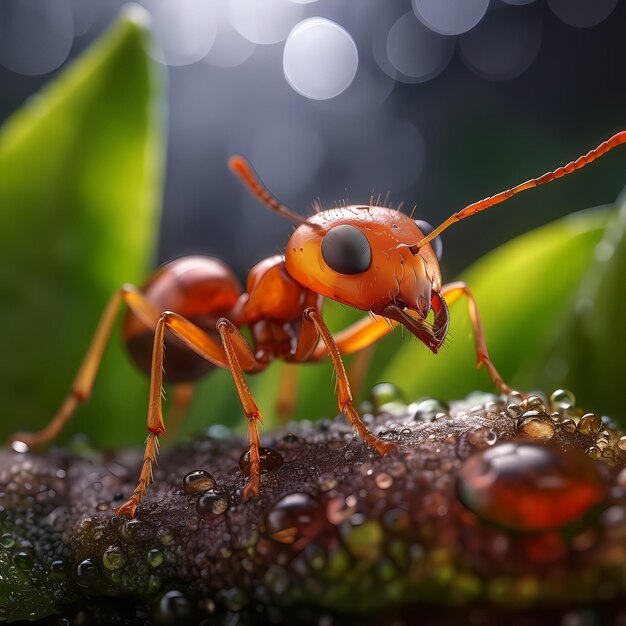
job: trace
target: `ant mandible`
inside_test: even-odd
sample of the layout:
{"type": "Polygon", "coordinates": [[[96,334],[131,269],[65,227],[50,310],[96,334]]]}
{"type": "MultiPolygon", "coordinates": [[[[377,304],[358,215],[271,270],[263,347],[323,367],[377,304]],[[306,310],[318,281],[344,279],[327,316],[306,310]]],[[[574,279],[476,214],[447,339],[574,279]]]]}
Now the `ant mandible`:
{"type": "Polygon", "coordinates": [[[365,442],[383,456],[396,448],[370,432],[357,413],[341,356],[363,350],[401,324],[436,354],[446,338],[449,325],[448,305],[465,294],[475,337],[478,366],[484,365],[496,387],[503,393],[511,392],[490,359],[475,300],[463,282],[442,285],[438,254],[441,250],[439,235],[454,223],[501,202],[522,191],[553,180],[581,168],[626,140],[626,131],[621,131],[592,151],[565,166],[470,205],[450,217],[435,229],[392,208],[357,205],[321,211],[305,219],[276,200],[261,184],[243,157],[232,157],[229,166],[264,205],[297,225],[287,244],[284,256],[273,256],[258,263],[248,274],[245,292],[225,263],[211,257],[184,257],[164,265],[141,289],[126,284],[110,298],[68,395],[49,424],[36,434],[16,434],[11,438],[35,447],[53,440],[80,404],[88,399],[107,343],[122,302],[128,307],[123,326],[123,338],[134,360],[151,378],[147,424],[148,436],[138,485],[129,499],[116,510],[118,515],[134,516],[138,505],[153,480],[160,435],[165,435],[161,393],[164,376],[164,352],[167,344],[166,382],[194,381],[216,365],[230,370],[248,422],[249,460],[250,477],[242,492],[245,498],[259,495],[260,467],[258,422],[262,417],[243,375],[263,371],[276,357],[292,363],[312,362],[329,355],[336,375],[339,408],[365,442]],[[320,312],[325,297],[372,314],[333,336],[320,312]],[[250,327],[252,348],[241,332],[242,325],[250,327]]]}

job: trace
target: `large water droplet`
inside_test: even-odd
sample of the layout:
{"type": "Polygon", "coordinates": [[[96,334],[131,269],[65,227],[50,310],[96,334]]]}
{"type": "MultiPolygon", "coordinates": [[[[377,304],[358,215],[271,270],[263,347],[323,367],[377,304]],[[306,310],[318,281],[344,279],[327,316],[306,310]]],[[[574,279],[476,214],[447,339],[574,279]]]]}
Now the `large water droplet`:
{"type": "Polygon", "coordinates": [[[300,547],[307,544],[318,534],[324,513],[320,505],[308,495],[303,493],[293,493],[283,498],[276,503],[268,515],[266,521],[267,534],[277,542],[300,547]]]}
{"type": "Polygon", "coordinates": [[[574,395],[571,391],[563,389],[558,389],[552,393],[550,397],[550,402],[553,408],[560,409],[568,409],[575,406],[575,399],[574,395]]]}
{"type": "Polygon", "coordinates": [[[99,579],[99,571],[96,563],[91,559],[85,559],[77,565],[75,572],[77,585],[86,588],[92,586],[99,579]]]}
{"type": "MultiPolygon", "coordinates": [[[[283,465],[284,461],[283,456],[277,451],[270,448],[259,447],[260,469],[261,474],[265,474],[274,470],[283,465]]],[[[240,456],[239,465],[240,470],[244,476],[250,476],[250,458],[249,449],[240,456]]]]}
{"type": "Polygon", "coordinates": [[[199,494],[209,490],[215,488],[217,484],[215,478],[209,473],[203,470],[194,470],[186,475],[181,482],[181,486],[186,493],[193,495],[199,494]]]}
{"type": "Polygon", "coordinates": [[[154,611],[153,610],[152,616],[155,626],[162,626],[189,623],[194,613],[191,603],[187,597],[182,591],[176,590],[171,590],[163,594],[159,600],[154,611]]]}
{"type": "Polygon", "coordinates": [[[105,568],[111,571],[117,570],[123,567],[127,561],[127,557],[121,548],[114,546],[110,546],[103,554],[102,560],[105,568]]]}
{"type": "Polygon", "coordinates": [[[593,413],[585,413],[580,419],[578,425],[578,429],[581,433],[590,435],[595,434],[599,432],[603,425],[602,421],[599,416],[598,416],[593,413]]]}
{"type": "Polygon", "coordinates": [[[203,517],[209,519],[219,516],[226,512],[229,506],[229,498],[225,493],[215,490],[209,490],[200,495],[196,503],[196,512],[203,517]]]}
{"type": "Polygon", "coordinates": [[[549,440],[554,436],[555,430],[554,422],[544,413],[533,410],[525,412],[517,423],[517,433],[522,436],[532,439],[543,440],[549,440]]]}
{"type": "Polygon", "coordinates": [[[466,460],[459,473],[458,486],[459,497],[465,506],[485,521],[518,531],[533,532],[560,528],[577,520],[605,497],[607,488],[597,464],[575,450],[563,452],[554,448],[527,443],[510,442],[479,452],[466,460]]]}

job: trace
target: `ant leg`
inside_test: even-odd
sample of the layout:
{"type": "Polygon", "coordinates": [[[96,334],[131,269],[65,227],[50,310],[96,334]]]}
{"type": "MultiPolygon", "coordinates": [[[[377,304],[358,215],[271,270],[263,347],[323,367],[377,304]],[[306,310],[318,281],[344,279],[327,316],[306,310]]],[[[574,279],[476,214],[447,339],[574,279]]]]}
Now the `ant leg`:
{"type": "Polygon", "coordinates": [[[149,401],[147,422],[148,436],[146,440],[144,456],[138,484],[130,498],[123,503],[116,511],[116,515],[127,515],[132,518],[141,499],[147,492],[148,487],[153,481],[153,471],[156,464],[159,447],[159,434],[166,435],[162,412],[162,386],[165,319],[162,315],[157,323],[154,336],[149,401]]]}
{"type": "Polygon", "coordinates": [[[337,379],[339,409],[345,414],[348,420],[354,427],[363,440],[372,446],[382,455],[390,452],[396,449],[395,444],[383,441],[370,432],[364,424],[353,405],[353,400],[348,379],[339,350],[331,333],[317,309],[309,308],[303,314],[302,332],[307,338],[310,330],[305,327],[312,325],[325,345],[332,363],[337,379]]]}
{"type": "Polygon", "coordinates": [[[243,491],[243,498],[257,497],[259,493],[260,475],[260,439],[257,422],[262,422],[261,413],[252,395],[245,379],[240,361],[242,357],[255,364],[251,367],[247,367],[246,371],[251,372],[260,371],[265,365],[257,361],[247,341],[235,325],[224,317],[217,321],[217,328],[222,340],[222,345],[228,361],[228,365],[245,413],[248,419],[248,431],[250,470],[250,478],[243,491]]]}
{"type": "Polygon", "coordinates": [[[464,294],[467,299],[469,313],[474,332],[476,345],[477,361],[477,367],[484,365],[488,372],[493,382],[500,391],[507,394],[513,390],[503,381],[502,377],[490,359],[486,343],[484,331],[480,318],[475,300],[471,292],[465,283],[459,281],[442,286],[441,294],[449,305],[457,300],[464,294]]]}
{"type": "MultiPolygon", "coordinates": [[[[164,358],[164,335],[166,327],[194,352],[215,365],[222,367],[230,367],[229,357],[224,348],[194,324],[178,314],[169,311],[161,314],[156,326],[154,339],[147,424],[148,434],[142,467],[138,484],[133,493],[117,510],[116,514],[134,517],[138,505],[153,480],[153,469],[156,464],[158,449],[158,436],[166,434],[163,417],[161,396],[164,358]]],[[[248,345],[247,351],[241,349],[241,342],[248,344],[236,328],[236,342],[235,348],[237,364],[242,363],[245,371],[255,372],[263,368],[263,364],[257,362],[248,345]]],[[[251,470],[254,452],[252,446],[256,444],[257,460],[259,443],[257,430],[255,439],[256,423],[253,429],[249,424],[251,446],[251,470]]],[[[247,388],[243,375],[237,376],[232,372],[241,398],[240,382],[247,388]]],[[[223,319],[218,321],[218,331],[221,322],[231,323],[223,319]]]]}
{"type": "Polygon", "coordinates": [[[147,327],[154,327],[159,319],[159,313],[133,285],[127,284],[113,294],[107,304],[99,322],[87,352],[72,384],[70,393],[65,398],[57,412],[46,426],[38,432],[32,433],[15,433],[10,437],[10,441],[21,441],[31,447],[47,444],[55,438],[72,416],[79,404],[84,403],[89,399],[98,370],[115,321],[123,301],[147,327]]]}
{"type": "MultiPolygon", "coordinates": [[[[380,316],[373,316],[368,315],[333,336],[333,339],[340,353],[346,355],[363,350],[394,330],[398,323],[380,316]]],[[[327,350],[324,342],[320,340],[313,353],[311,360],[318,360],[326,356],[327,350]]]]}

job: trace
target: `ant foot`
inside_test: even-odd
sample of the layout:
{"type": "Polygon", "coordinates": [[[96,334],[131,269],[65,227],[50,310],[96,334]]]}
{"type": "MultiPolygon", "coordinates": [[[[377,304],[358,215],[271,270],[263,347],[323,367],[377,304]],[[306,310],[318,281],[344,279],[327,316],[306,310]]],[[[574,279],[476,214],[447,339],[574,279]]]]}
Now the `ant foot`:
{"type": "Polygon", "coordinates": [[[126,516],[130,518],[134,518],[139,501],[135,497],[131,497],[116,510],[115,514],[118,516],[126,516]]]}
{"type": "Polygon", "coordinates": [[[258,476],[252,476],[244,488],[242,494],[243,499],[246,500],[260,496],[259,495],[259,480],[258,476]]]}
{"type": "Polygon", "coordinates": [[[381,456],[385,456],[385,455],[396,451],[397,447],[395,443],[390,442],[386,442],[379,439],[374,440],[376,441],[371,442],[373,446],[381,456]]]}

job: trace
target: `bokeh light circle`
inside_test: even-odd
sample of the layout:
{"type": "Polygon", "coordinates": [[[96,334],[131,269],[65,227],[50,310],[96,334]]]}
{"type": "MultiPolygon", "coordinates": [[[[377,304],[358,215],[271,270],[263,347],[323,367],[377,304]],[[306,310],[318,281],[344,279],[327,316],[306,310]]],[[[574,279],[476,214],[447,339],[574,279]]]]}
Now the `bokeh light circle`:
{"type": "Polygon", "coordinates": [[[397,71],[396,78],[402,82],[413,83],[423,82],[433,78],[445,69],[453,56],[455,45],[454,38],[443,36],[432,31],[417,20],[413,12],[409,11],[399,18],[391,27],[388,34],[386,46],[386,52],[388,60],[397,71]]]}
{"type": "Polygon", "coordinates": [[[217,2],[213,7],[213,18],[217,25],[217,31],[215,40],[207,55],[204,57],[203,61],[215,67],[229,68],[238,66],[245,62],[253,53],[257,46],[253,43],[244,37],[235,29],[230,20],[227,2],[217,2]]]}
{"type": "Polygon", "coordinates": [[[567,24],[574,27],[584,28],[596,26],[606,19],[613,11],[618,4],[618,0],[548,0],[548,5],[554,14],[560,19],[567,24]]]}
{"type": "Polygon", "coordinates": [[[230,20],[235,29],[245,38],[255,44],[273,44],[284,40],[296,23],[302,19],[304,6],[285,0],[230,0],[229,5],[230,20]]]}
{"type": "Polygon", "coordinates": [[[511,7],[503,7],[490,12],[477,27],[459,38],[459,48],[463,61],[480,77],[493,80],[510,80],[522,74],[537,58],[541,46],[542,36],[542,21],[534,10],[522,10],[511,7]]]}
{"type": "Polygon", "coordinates": [[[468,31],[478,24],[487,11],[489,4],[489,0],[412,0],[413,10],[416,16],[430,29],[440,34],[447,35],[457,35],[468,31]]]}
{"type": "Polygon", "coordinates": [[[169,0],[143,0],[142,3],[152,16],[152,29],[158,45],[154,59],[170,66],[182,66],[194,63],[206,56],[216,38],[216,23],[211,5],[203,0],[177,0],[173,2],[169,0]]]}
{"type": "Polygon", "coordinates": [[[350,34],[338,24],[325,18],[315,17],[303,21],[296,25],[290,33],[285,44],[283,56],[283,69],[286,80],[293,89],[307,98],[321,100],[333,98],[343,92],[353,82],[358,66],[358,53],[356,45],[350,34]]]}
{"type": "Polygon", "coordinates": [[[72,10],[67,0],[1,0],[0,5],[0,64],[8,69],[21,74],[32,75],[46,74],[60,67],[67,58],[73,43],[74,30],[72,10]]]}

